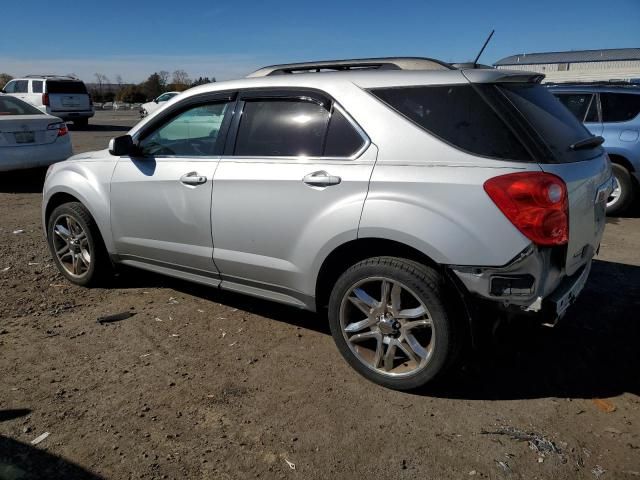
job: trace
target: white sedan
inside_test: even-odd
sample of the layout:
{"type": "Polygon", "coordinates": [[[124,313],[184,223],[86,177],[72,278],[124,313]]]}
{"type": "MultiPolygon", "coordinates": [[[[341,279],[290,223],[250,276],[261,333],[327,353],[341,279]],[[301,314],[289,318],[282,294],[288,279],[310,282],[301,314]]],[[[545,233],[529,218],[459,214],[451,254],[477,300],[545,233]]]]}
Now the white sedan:
{"type": "Polygon", "coordinates": [[[172,92],[166,92],[162,94],[152,101],[142,104],[140,110],[141,118],[143,118],[150,114],[159,108],[165,103],[177,95],[181,93],[181,92],[170,91],[172,92]]]}
{"type": "Polygon", "coordinates": [[[14,170],[47,166],[53,163],[65,160],[72,155],[72,147],[69,132],[66,124],[59,118],[46,114],[29,104],[12,96],[0,94],[0,172],[14,170]]]}

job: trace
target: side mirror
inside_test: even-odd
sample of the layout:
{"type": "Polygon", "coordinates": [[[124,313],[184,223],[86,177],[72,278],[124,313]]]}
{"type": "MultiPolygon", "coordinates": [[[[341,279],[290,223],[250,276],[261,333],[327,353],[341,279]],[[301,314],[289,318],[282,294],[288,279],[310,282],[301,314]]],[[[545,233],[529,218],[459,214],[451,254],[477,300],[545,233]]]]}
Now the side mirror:
{"type": "Polygon", "coordinates": [[[132,154],[134,150],[134,146],[132,138],[130,135],[124,135],[118,137],[112,138],[109,143],[109,154],[116,156],[124,156],[132,154]]]}
{"type": "Polygon", "coordinates": [[[159,102],[157,98],[153,100],[157,105],[159,102]]]}

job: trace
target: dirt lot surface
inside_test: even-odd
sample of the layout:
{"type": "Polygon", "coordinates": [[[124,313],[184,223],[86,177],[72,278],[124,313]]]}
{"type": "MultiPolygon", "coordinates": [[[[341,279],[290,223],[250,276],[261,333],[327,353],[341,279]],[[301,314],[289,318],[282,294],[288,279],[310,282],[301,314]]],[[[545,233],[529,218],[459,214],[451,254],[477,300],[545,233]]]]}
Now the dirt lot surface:
{"type": "MultiPolygon", "coordinates": [[[[508,330],[499,346],[474,354],[447,382],[417,393],[401,393],[383,389],[359,377],[339,356],[323,319],[305,312],[141,272],[127,271],[109,288],[88,290],[70,285],[57,273],[47,251],[40,222],[40,194],[43,172],[3,175],[0,184],[0,478],[207,479],[254,478],[389,478],[640,479],[640,217],[610,219],[602,247],[585,291],[564,322],[554,329],[508,330]],[[103,316],[123,313],[120,321],[98,323],[103,316]],[[32,441],[47,431],[49,435],[34,446],[32,441]]],[[[105,147],[108,138],[128,129],[137,120],[131,112],[99,112],[89,131],[71,131],[76,152],[105,147]]]]}

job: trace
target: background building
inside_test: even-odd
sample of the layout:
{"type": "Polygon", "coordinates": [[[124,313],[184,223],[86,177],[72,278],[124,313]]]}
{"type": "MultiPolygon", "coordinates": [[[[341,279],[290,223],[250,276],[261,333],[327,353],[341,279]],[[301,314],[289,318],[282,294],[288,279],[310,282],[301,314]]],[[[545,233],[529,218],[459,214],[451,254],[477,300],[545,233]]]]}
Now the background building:
{"type": "Polygon", "coordinates": [[[544,82],[570,82],[623,81],[640,83],[640,48],[626,48],[622,49],[587,50],[577,51],[520,54],[507,57],[496,62],[494,66],[499,69],[512,69],[538,72],[546,75],[544,82]]]}

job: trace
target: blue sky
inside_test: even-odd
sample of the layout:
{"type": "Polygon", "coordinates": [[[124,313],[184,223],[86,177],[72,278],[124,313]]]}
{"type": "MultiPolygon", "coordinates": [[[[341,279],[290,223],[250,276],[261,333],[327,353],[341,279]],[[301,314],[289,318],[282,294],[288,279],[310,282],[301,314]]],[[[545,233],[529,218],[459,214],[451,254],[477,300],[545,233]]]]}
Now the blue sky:
{"type": "Polygon", "coordinates": [[[592,1],[557,0],[519,1],[492,0],[480,1],[347,1],[248,1],[240,2],[191,0],[182,2],[144,1],[58,2],[31,0],[27,2],[6,2],[2,5],[0,35],[0,70],[16,75],[31,73],[75,73],[88,82],[97,71],[113,79],[120,74],[125,81],[141,81],[155,70],[185,69],[191,76],[214,76],[220,80],[237,77],[266,64],[308,60],[380,56],[431,56],[447,61],[465,61],[473,58],[491,29],[497,32],[481,60],[487,64],[514,53],[607,48],[640,47],[640,0],[592,1]]]}

